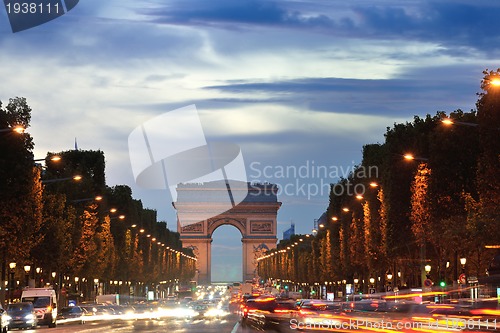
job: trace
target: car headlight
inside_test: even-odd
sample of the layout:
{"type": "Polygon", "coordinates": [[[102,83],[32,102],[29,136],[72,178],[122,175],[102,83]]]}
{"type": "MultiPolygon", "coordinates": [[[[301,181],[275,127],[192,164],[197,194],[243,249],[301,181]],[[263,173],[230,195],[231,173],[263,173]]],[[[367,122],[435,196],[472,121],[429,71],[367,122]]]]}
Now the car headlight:
{"type": "Polygon", "coordinates": [[[9,321],[13,318],[12,317],[8,315],[4,315],[4,319],[7,321],[9,321]]]}
{"type": "Polygon", "coordinates": [[[28,320],[31,320],[35,318],[33,314],[29,314],[24,317],[24,318],[28,320]]]}

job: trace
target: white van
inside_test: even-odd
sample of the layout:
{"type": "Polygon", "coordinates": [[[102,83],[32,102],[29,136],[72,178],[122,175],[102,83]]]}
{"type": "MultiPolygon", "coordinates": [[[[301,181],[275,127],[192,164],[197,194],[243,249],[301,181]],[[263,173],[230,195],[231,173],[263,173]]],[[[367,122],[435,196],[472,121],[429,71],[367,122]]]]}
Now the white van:
{"type": "Polygon", "coordinates": [[[56,327],[57,307],[57,299],[56,294],[54,290],[50,288],[25,288],[22,292],[21,298],[21,302],[29,302],[33,303],[36,313],[39,325],[47,325],[50,327],[56,327]]]}

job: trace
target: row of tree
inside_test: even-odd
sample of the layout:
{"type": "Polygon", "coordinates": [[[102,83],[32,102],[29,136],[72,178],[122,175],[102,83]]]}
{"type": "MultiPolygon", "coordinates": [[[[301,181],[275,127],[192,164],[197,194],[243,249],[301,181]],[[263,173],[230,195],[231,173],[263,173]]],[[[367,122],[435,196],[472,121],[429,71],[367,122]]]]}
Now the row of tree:
{"type": "Polygon", "coordinates": [[[331,187],[330,202],[326,212],[318,224],[318,234],[309,241],[301,235],[281,243],[260,261],[259,274],[265,278],[274,278],[311,283],[331,281],[364,281],[367,286],[371,277],[382,287],[390,282],[402,286],[420,286],[426,277],[452,284],[463,271],[470,275],[483,276],[496,251],[490,248],[498,248],[500,237],[500,142],[500,86],[497,86],[500,74],[498,70],[484,72],[476,110],[465,112],[458,110],[448,115],[439,111],[435,116],[415,117],[412,123],[397,124],[387,130],[384,143],[364,145],[362,162],[347,179],[342,179],[331,187]],[[426,264],[431,267],[430,274],[424,271],[426,264]],[[461,264],[459,258],[466,258],[466,265],[461,264]],[[306,275],[299,267],[308,267],[306,275]]]}
{"type": "Polygon", "coordinates": [[[105,182],[105,160],[103,151],[88,151],[74,150],[56,153],[48,153],[43,163],[36,163],[33,154],[33,140],[28,132],[20,133],[10,130],[19,125],[26,129],[30,126],[31,109],[24,98],[13,98],[4,109],[0,102],[0,257],[2,261],[2,282],[8,277],[10,262],[16,262],[15,278],[22,280],[24,274],[23,265],[29,265],[33,268],[31,274],[35,277],[35,268],[40,268],[37,279],[51,282],[52,271],[59,276],[74,276],[91,281],[98,279],[102,281],[127,281],[157,284],[161,281],[189,281],[195,274],[195,261],[191,250],[183,249],[178,233],[170,231],[165,222],[158,222],[156,211],[144,208],[140,200],[133,199],[130,187],[123,185],[108,187],[105,182]],[[82,176],[78,182],[72,178],[76,175],[82,176]]]}

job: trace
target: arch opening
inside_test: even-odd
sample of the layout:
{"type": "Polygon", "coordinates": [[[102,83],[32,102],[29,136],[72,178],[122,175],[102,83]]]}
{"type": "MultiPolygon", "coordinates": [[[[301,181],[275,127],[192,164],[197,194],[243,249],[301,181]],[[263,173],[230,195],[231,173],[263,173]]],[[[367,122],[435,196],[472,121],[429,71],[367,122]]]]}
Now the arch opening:
{"type": "Polygon", "coordinates": [[[233,282],[242,280],[243,272],[243,263],[242,244],[241,239],[242,235],[239,229],[230,224],[224,224],[219,226],[212,232],[211,267],[211,282],[233,282]]]}

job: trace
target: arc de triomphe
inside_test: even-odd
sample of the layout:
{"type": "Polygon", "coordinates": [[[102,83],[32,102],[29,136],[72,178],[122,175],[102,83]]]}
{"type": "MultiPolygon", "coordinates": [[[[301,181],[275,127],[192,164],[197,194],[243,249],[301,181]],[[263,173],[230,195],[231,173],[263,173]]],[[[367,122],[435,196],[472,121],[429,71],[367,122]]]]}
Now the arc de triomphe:
{"type": "Polygon", "coordinates": [[[184,248],[193,248],[197,260],[198,284],[209,284],[211,280],[211,252],[212,234],[219,227],[223,225],[231,225],[237,228],[242,236],[243,270],[242,281],[251,279],[256,276],[257,259],[265,251],[276,247],[277,237],[277,212],[281,205],[277,198],[278,187],[273,184],[252,184],[244,182],[231,182],[231,191],[249,191],[241,202],[228,210],[224,211],[224,198],[227,198],[228,188],[223,181],[217,181],[200,184],[179,184],[177,188],[177,201],[172,204],[177,211],[178,230],[184,248]],[[238,185],[236,189],[234,184],[238,185]]]}

